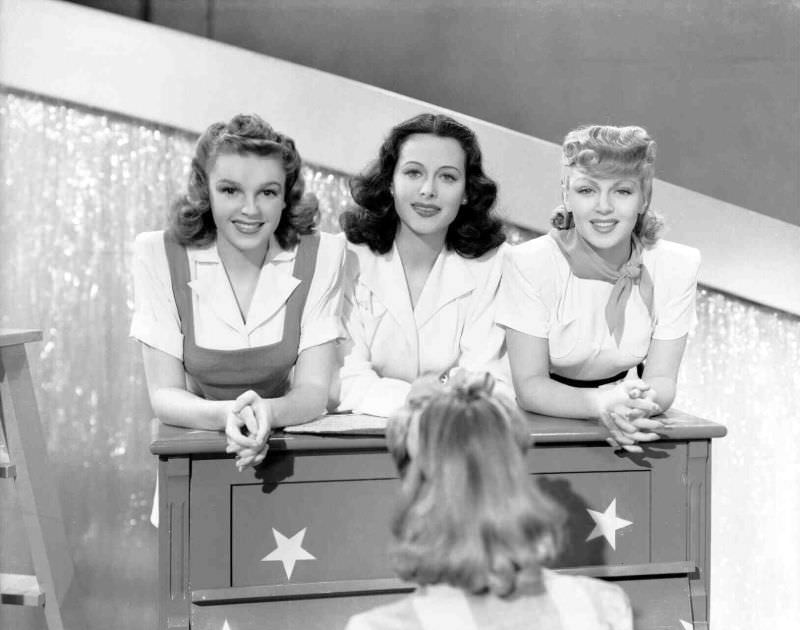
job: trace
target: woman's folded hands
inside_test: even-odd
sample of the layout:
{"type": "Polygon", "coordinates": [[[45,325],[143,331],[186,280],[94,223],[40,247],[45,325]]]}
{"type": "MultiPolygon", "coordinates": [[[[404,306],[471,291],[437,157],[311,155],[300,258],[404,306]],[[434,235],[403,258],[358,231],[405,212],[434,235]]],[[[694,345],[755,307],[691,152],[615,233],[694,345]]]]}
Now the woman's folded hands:
{"type": "Polygon", "coordinates": [[[268,440],[272,423],[272,412],[269,401],[260,397],[256,392],[249,390],[235,399],[227,416],[225,432],[227,439],[226,453],[235,453],[237,467],[240,471],[249,466],[256,466],[263,461],[268,451],[268,440]]]}
{"type": "Polygon", "coordinates": [[[606,440],[614,449],[623,449],[629,452],[643,452],[639,442],[649,442],[659,439],[658,431],[670,424],[666,418],[651,418],[663,411],[654,401],[656,393],[648,384],[640,379],[634,379],[620,382],[614,385],[598,388],[598,418],[612,436],[606,440]]]}

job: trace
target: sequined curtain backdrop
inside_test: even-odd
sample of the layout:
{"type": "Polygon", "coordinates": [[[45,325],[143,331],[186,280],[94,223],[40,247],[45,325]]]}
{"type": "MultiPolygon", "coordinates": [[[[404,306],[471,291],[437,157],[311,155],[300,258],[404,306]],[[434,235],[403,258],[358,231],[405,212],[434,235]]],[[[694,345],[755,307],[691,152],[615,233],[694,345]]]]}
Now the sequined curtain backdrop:
{"type": "MultiPolygon", "coordinates": [[[[112,621],[117,629],[155,626],[156,538],[148,519],[155,465],[149,450],[149,411],[138,346],[127,337],[133,298],[129,263],[133,238],[140,231],[163,227],[169,201],[183,189],[195,135],[15,92],[0,90],[0,326],[43,328],[44,342],[32,346],[32,360],[51,461],[58,480],[76,566],[89,595],[86,610],[93,628],[112,621]]],[[[707,290],[699,291],[699,324],[683,364],[677,407],[728,425],[729,435],[713,444],[712,617],[716,628],[758,628],[800,617],[800,604],[795,596],[800,580],[800,492],[799,424],[792,417],[800,402],[800,320],[707,290]]],[[[321,198],[322,229],[336,230],[336,217],[350,200],[344,176],[307,166],[307,187],[321,198]]],[[[24,566],[30,560],[11,549],[20,534],[1,521],[0,563],[24,566]]],[[[11,612],[0,606],[0,628],[11,612]]],[[[0,492],[0,501],[12,500],[6,492],[0,492]]]]}
{"type": "MultiPolygon", "coordinates": [[[[128,337],[133,297],[130,263],[133,237],[140,231],[163,228],[170,201],[184,189],[196,135],[14,92],[0,91],[0,327],[43,329],[44,341],[29,348],[49,452],[76,561],[76,573],[86,593],[85,611],[90,627],[155,628],[156,536],[148,520],[154,481],[155,461],[149,452],[149,407],[138,345],[128,337]]],[[[304,169],[308,188],[320,197],[322,228],[332,232],[349,192],[344,177],[314,168],[304,169]]],[[[0,566],[3,572],[30,572],[25,532],[0,509],[0,566]]],[[[0,605],[0,628],[37,629],[41,620],[28,610],[0,605]]],[[[10,505],[15,499],[8,483],[0,486],[0,505],[10,505]]]]}

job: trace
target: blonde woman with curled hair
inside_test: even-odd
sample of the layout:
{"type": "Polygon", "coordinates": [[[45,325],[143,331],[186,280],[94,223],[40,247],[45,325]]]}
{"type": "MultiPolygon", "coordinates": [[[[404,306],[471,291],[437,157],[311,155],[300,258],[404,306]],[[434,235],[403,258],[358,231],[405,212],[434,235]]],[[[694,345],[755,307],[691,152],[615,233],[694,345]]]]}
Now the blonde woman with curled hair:
{"type": "Polygon", "coordinates": [[[416,592],[400,601],[352,617],[346,630],[376,630],[398,628],[413,630],[543,629],[558,630],[606,628],[625,630],[632,629],[630,605],[620,587],[590,578],[559,575],[542,567],[558,553],[564,512],[539,491],[525,461],[531,439],[527,424],[513,404],[492,393],[494,382],[490,375],[458,372],[448,385],[431,384],[413,389],[406,405],[387,425],[387,444],[401,477],[400,501],[392,525],[394,540],[392,555],[398,576],[420,586],[416,592]]]}
{"type": "Polygon", "coordinates": [[[506,339],[517,400],[524,409],[546,415],[600,420],[608,428],[612,446],[641,453],[640,443],[656,440],[669,419],[656,416],[673,404],[677,377],[688,333],[695,323],[695,298],[700,255],[697,250],[658,238],[663,222],[651,207],[656,144],[643,127],[596,125],[574,129],[564,139],[562,155],[562,205],[554,212],[550,233],[509,250],[497,303],[497,322],[506,329],[506,339]]]}

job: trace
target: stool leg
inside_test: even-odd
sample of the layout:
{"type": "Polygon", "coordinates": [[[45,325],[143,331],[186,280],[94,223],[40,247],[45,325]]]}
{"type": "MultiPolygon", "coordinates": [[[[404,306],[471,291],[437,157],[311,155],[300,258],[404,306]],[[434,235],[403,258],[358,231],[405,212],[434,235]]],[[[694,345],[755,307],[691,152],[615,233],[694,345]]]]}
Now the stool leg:
{"type": "Polygon", "coordinates": [[[15,483],[37,579],[45,597],[44,611],[49,630],[62,630],[63,626],[60,611],[60,605],[72,581],[74,570],[66,535],[57,489],[50,473],[45,441],[24,344],[0,346],[0,396],[2,424],[10,459],[16,467],[15,483]]]}

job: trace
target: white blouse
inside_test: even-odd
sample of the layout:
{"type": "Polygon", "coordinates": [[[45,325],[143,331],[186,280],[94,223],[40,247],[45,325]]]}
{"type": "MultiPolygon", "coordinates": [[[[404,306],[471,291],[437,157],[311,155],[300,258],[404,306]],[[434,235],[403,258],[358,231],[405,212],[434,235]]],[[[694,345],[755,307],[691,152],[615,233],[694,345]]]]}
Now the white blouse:
{"type": "Polygon", "coordinates": [[[643,251],[642,259],[654,282],[654,313],[652,319],[636,287],[626,306],[624,333],[618,346],[609,332],[605,317],[605,307],[613,287],[609,282],[576,278],[572,273],[568,263],[557,244],[548,234],[508,249],[505,259],[502,284],[498,295],[497,320],[499,325],[536,337],[548,339],[551,370],[564,377],[580,380],[600,379],[625,371],[639,364],[646,356],[651,339],[668,340],[677,339],[688,333],[695,324],[696,291],[700,254],[696,249],[661,239],[643,251]]]}
{"type": "Polygon", "coordinates": [[[409,630],[633,630],[633,616],[629,599],[620,586],[594,578],[564,575],[543,569],[546,592],[536,595],[526,594],[504,599],[491,595],[473,595],[445,584],[422,587],[412,594],[396,602],[380,606],[351,617],[345,630],[385,630],[392,628],[409,630]]]}
{"type": "Polygon", "coordinates": [[[347,284],[344,303],[344,320],[350,339],[343,347],[343,366],[340,372],[341,384],[339,409],[387,417],[403,404],[414,379],[428,373],[439,375],[457,366],[476,371],[490,370],[503,381],[509,382],[504,355],[504,331],[494,324],[494,302],[500,279],[504,246],[475,259],[465,259],[455,252],[444,249],[437,258],[420,295],[416,307],[412,308],[402,263],[395,247],[385,255],[376,255],[365,245],[348,245],[346,268],[347,284]]]}
{"type": "MultiPolygon", "coordinates": [[[[263,265],[245,322],[241,317],[235,296],[222,263],[215,243],[205,248],[187,248],[189,263],[196,342],[199,347],[222,350],[232,350],[269,345],[280,341],[283,335],[286,301],[300,281],[292,275],[297,247],[283,251],[273,238],[269,248],[277,253],[263,265]]],[[[135,303],[130,335],[145,343],[183,361],[183,337],[171,282],[162,231],[139,233],[134,243],[133,266],[135,303]]],[[[333,235],[321,233],[316,265],[301,319],[299,351],[345,336],[340,317],[344,255],[344,245],[341,239],[333,235]]]]}

